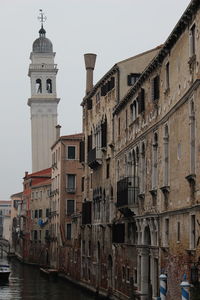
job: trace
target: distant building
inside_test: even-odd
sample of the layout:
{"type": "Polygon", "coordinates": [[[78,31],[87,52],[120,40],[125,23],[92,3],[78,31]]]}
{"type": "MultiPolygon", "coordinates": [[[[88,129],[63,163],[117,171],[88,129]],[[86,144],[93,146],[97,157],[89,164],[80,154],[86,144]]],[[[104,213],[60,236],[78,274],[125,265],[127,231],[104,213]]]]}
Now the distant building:
{"type": "Polygon", "coordinates": [[[30,78],[31,86],[31,98],[28,99],[28,105],[30,106],[31,116],[31,129],[32,151],[32,172],[36,172],[50,167],[51,163],[51,147],[56,139],[56,131],[55,127],[57,124],[57,107],[60,99],[57,98],[56,89],[56,84],[57,66],[54,62],[55,52],[53,52],[53,46],[50,40],[46,36],[46,32],[42,26],[39,32],[39,37],[34,41],[30,57],[31,61],[28,74],[30,78]]]}
{"type": "Polygon", "coordinates": [[[23,194],[21,191],[20,193],[16,193],[10,196],[11,202],[11,248],[15,251],[17,251],[17,245],[19,241],[20,227],[20,209],[22,202],[22,198],[23,194]]]}
{"type": "Polygon", "coordinates": [[[6,227],[8,226],[8,222],[5,222],[4,224],[4,217],[6,216],[10,216],[11,212],[11,201],[4,200],[0,200],[0,237],[1,239],[4,235],[4,232],[7,232],[7,228],[6,227]]]}

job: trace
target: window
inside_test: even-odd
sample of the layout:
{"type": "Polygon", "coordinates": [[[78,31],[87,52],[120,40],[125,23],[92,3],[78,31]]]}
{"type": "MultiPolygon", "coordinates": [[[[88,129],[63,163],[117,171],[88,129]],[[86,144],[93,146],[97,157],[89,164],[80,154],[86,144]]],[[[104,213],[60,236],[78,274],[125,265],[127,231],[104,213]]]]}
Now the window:
{"type": "Polygon", "coordinates": [[[82,177],[81,180],[81,190],[83,193],[84,189],[84,177],[82,177]]]}
{"type": "Polygon", "coordinates": [[[138,114],[140,114],[144,112],[145,110],[145,90],[142,88],[139,93],[138,100],[138,114]]]}
{"type": "Polygon", "coordinates": [[[120,118],[118,118],[118,136],[120,136],[120,129],[121,131],[120,126],[120,118]]]}
{"type": "Polygon", "coordinates": [[[75,159],[75,146],[68,146],[67,150],[68,148],[67,158],[70,159],[75,159]]]}
{"type": "Polygon", "coordinates": [[[42,218],[42,209],[39,209],[39,218],[42,218]]]}
{"type": "Polygon", "coordinates": [[[130,281],[130,268],[128,267],[127,269],[126,280],[129,284],[130,281]]]}
{"type": "Polygon", "coordinates": [[[76,175],[72,174],[67,174],[67,192],[70,193],[74,193],[75,191],[76,179],[76,175]]]}
{"type": "Polygon", "coordinates": [[[96,102],[97,104],[100,100],[100,92],[97,92],[96,97],[96,102]]]}
{"type": "Polygon", "coordinates": [[[47,208],[46,211],[46,217],[49,217],[49,208],[47,208]]]}
{"type": "Polygon", "coordinates": [[[110,165],[111,164],[107,163],[106,168],[106,178],[108,179],[109,178],[110,170],[110,165]]]}
{"type": "Polygon", "coordinates": [[[165,222],[164,225],[164,231],[165,241],[164,239],[165,243],[165,246],[168,246],[169,242],[169,219],[167,218],[163,221],[165,222]]]}
{"type": "Polygon", "coordinates": [[[168,90],[170,86],[169,75],[169,62],[167,62],[167,64],[165,66],[165,90],[167,91],[168,90]]]}
{"type": "Polygon", "coordinates": [[[189,54],[190,58],[194,56],[196,51],[195,50],[196,47],[195,42],[195,41],[196,25],[194,24],[191,28],[189,34],[189,54]]]}
{"type": "Polygon", "coordinates": [[[152,189],[157,189],[157,177],[158,173],[157,175],[158,159],[158,137],[157,133],[154,133],[153,145],[151,146],[153,146],[152,153],[152,189]]]}
{"type": "Polygon", "coordinates": [[[38,94],[42,93],[42,83],[41,79],[36,79],[36,93],[38,94]]]}
{"type": "Polygon", "coordinates": [[[74,206],[75,202],[74,200],[67,200],[67,215],[69,215],[73,214],[75,209],[75,204],[74,206]]]}
{"type": "Polygon", "coordinates": [[[163,162],[164,166],[163,177],[164,175],[163,180],[164,186],[168,186],[169,182],[168,184],[169,178],[168,179],[169,175],[169,132],[167,124],[164,128],[163,146],[164,150],[164,158],[163,162]]]}
{"type": "Polygon", "coordinates": [[[190,243],[191,249],[197,248],[196,247],[196,217],[195,215],[191,215],[191,228],[190,243]]]}
{"type": "Polygon", "coordinates": [[[52,80],[51,79],[47,79],[46,83],[46,87],[47,93],[52,93],[52,80]]]}
{"type": "Polygon", "coordinates": [[[37,237],[38,239],[37,234],[37,230],[34,230],[34,241],[37,241],[37,237]]]}
{"type": "Polygon", "coordinates": [[[71,224],[66,224],[66,238],[67,240],[71,240],[71,224]]]}
{"type": "Polygon", "coordinates": [[[128,75],[127,78],[127,85],[130,86],[134,85],[140,76],[140,73],[132,73],[128,75]]]}
{"type": "Polygon", "coordinates": [[[35,218],[38,218],[38,210],[35,210],[35,218]]]}
{"type": "Polygon", "coordinates": [[[126,277],[125,266],[123,266],[122,269],[122,280],[125,281],[126,277]]]}
{"type": "Polygon", "coordinates": [[[177,222],[177,242],[180,242],[180,222],[177,222]]]}
{"type": "Polygon", "coordinates": [[[160,95],[159,96],[160,89],[159,85],[161,84],[159,82],[160,80],[158,75],[152,79],[152,99],[153,101],[158,100],[160,95]]]}

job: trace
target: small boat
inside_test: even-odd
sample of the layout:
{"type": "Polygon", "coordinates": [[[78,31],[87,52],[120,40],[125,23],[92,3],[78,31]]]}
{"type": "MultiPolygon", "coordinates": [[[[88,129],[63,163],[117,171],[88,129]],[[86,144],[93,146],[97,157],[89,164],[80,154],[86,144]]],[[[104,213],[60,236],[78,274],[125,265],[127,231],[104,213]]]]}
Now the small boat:
{"type": "Polygon", "coordinates": [[[0,265],[0,281],[7,281],[11,272],[10,267],[9,265],[0,265]]]}

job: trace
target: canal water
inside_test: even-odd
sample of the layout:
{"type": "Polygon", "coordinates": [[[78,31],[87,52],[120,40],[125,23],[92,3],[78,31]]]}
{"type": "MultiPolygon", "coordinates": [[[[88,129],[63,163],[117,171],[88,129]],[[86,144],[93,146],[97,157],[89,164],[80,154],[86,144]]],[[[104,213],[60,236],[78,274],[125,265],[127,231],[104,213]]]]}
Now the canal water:
{"type": "Polygon", "coordinates": [[[55,280],[51,279],[47,277],[40,273],[39,268],[19,263],[19,261],[15,259],[12,259],[8,262],[6,258],[0,258],[0,264],[9,264],[11,268],[11,272],[8,283],[2,283],[0,280],[0,300],[17,300],[21,299],[26,300],[66,300],[94,300],[95,298],[86,292],[80,289],[68,282],[59,278],[55,280]]]}

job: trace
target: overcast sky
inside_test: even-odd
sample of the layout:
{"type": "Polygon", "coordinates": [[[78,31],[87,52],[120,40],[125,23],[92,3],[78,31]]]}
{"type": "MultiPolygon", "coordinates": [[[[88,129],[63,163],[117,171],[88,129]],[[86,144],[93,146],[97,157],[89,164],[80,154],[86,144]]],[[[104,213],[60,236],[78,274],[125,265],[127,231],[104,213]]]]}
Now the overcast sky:
{"type": "Polygon", "coordinates": [[[1,59],[0,76],[0,161],[1,170],[0,191],[0,200],[8,200],[11,194],[22,191],[22,180],[25,171],[31,172],[31,144],[30,113],[27,101],[30,96],[30,83],[27,74],[30,61],[29,57],[33,42],[38,36],[40,24],[37,18],[41,7],[48,18],[44,26],[46,30],[46,36],[52,41],[54,50],[56,54],[55,61],[58,65],[59,71],[57,77],[57,96],[61,98],[58,110],[58,122],[62,126],[61,135],[81,132],[81,109],[80,104],[85,92],[85,72],[83,55],[88,52],[97,53],[97,59],[94,74],[94,82],[98,81],[115,63],[161,44],[165,41],[189,3],[190,0],[58,0],[0,0],[0,34],[1,40],[0,55],[1,59]]]}

